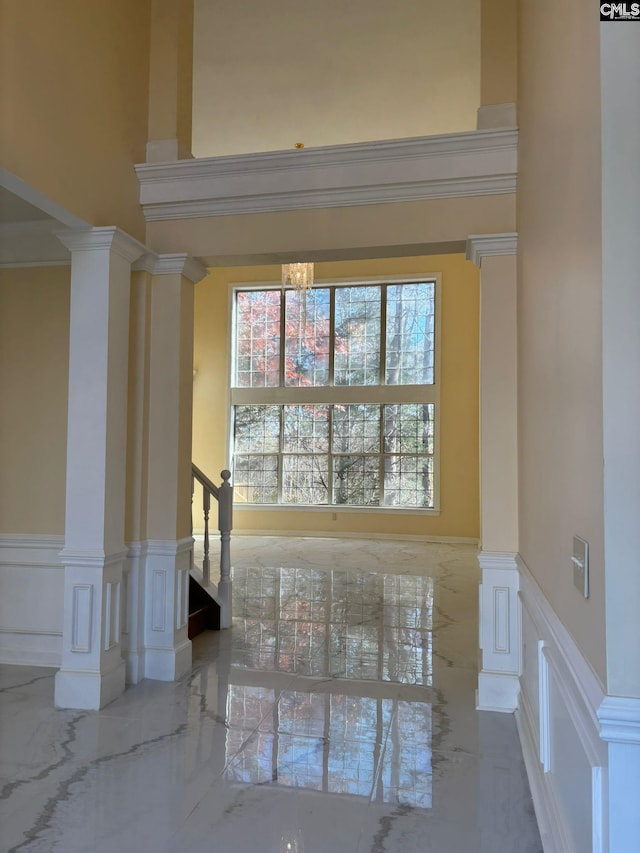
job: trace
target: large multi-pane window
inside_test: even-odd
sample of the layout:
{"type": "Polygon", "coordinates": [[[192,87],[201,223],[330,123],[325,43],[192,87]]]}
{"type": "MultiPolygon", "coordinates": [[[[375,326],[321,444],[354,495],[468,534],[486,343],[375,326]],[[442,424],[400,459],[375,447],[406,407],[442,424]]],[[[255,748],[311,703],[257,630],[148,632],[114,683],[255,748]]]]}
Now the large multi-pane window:
{"type": "Polygon", "coordinates": [[[315,287],[305,292],[270,288],[235,291],[233,376],[232,381],[234,484],[237,502],[266,505],[315,505],[434,509],[436,505],[436,294],[435,280],[337,284],[315,287]]]}

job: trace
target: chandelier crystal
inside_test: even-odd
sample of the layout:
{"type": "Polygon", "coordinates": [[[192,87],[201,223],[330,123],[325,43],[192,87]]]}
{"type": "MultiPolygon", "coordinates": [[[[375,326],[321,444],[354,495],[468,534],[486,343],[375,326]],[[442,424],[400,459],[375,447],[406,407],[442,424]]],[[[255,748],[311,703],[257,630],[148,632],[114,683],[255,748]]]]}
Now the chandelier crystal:
{"type": "Polygon", "coordinates": [[[282,287],[293,287],[299,291],[305,291],[313,285],[314,279],[314,263],[291,263],[282,265],[282,287]]]}

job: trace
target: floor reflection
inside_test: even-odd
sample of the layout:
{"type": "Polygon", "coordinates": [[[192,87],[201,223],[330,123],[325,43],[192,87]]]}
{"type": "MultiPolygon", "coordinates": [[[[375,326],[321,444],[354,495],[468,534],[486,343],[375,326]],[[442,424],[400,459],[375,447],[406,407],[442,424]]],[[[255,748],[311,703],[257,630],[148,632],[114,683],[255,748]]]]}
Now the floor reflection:
{"type": "Polygon", "coordinates": [[[234,634],[227,699],[226,778],[231,782],[275,785],[365,798],[373,802],[401,804],[413,808],[430,808],[432,793],[431,766],[432,707],[429,702],[412,702],[380,697],[379,683],[432,685],[433,580],[428,577],[375,574],[352,570],[325,572],[304,568],[236,570],[234,577],[234,634]],[[277,672],[328,678],[321,691],[277,689],[265,685],[242,683],[249,669],[266,674],[277,672]],[[257,728],[247,742],[247,727],[257,728]]]}
{"type": "Polygon", "coordinates": [[[431,577],[367,573],[353,570],[326,572],[305,568],[236,569],[234,576],[234,649],[231,664],[249,669],[426,685],[432,684],[433,609],[434,585],[431,577]]]}

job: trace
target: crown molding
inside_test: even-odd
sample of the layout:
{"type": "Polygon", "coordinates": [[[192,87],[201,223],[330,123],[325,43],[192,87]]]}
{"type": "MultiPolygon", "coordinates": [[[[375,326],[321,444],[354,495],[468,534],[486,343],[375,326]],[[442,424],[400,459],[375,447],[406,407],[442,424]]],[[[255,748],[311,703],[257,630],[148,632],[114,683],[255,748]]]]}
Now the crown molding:
{"type": "Polygon", "coordinates": [[[597,711],[600,727],[600,735],[604,741],[640,745],[640,699],[636,698],[621,697],[606,695],[597,711]]]}
{"type": "Polygon", "coordinates": [[[132,263],[148,251],[145,246],[125,232],[114,226],[77,230],[70,230],[56,233],[58,238],[71,252],[84,251],[99,251],[110,250],[132,263]]]}
{"type": "Polygon", "coordinates": [[[518,131],[510,128],[309,149],[187,160],[170,163],[139,164],[136,168],[140,184],[140,200],[147,221],[326,207],[335,207],[465,196],[513,193],[516,188],[518,131]]]}
{"type": "Polygon", "coordinates": [[[482,260],[485,256],[514,255],[517,253],[517,232],[509,232],[508,233],[477,235],[470,235],[467,240],[466,257],[470,261],[477,266],[481,268],[482,260]]]}
{"type": "Polygon", "coordinates": [[[207,269],[196,259],[185,253],[176,253],[158,255],[154,275],[178,274],[187,278],[195,284],[207,275],[207,269]]]}
{"type": "Polygon", "coordinates": [[[159,254],[149,252],[133,263],[132,271],[145,271],[153,275],[182,275],[195,284],[204,278],[207,274],[207,268],[193,257],[185,253],[159,254]]]}

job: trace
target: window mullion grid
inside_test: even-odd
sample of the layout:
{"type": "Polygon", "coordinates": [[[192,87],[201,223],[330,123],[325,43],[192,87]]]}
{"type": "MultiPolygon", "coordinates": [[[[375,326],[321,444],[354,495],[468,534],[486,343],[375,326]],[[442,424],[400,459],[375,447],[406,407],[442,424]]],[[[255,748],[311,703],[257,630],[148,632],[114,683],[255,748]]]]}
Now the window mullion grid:
{"type": "Polygon", "coordinates": [[[334,476],[333,461],[333,423],[334,405],[332,404],[328,406],[328,503],[333,506],[333,480],[334,476]]]}
{"type": "Polygon", "coordinates": [[[284,405],[279,406],[279,419],[280,423],[278,451],[277,476],[277,500],[278,504],[283,504],[283,476],[284,440],[284,405]]]}
{"type": "Polygon", "coordinates": [[[279,385],[283,388],[285,385],[285,376],[286,360],[285,356],[286,338],[286,319],[285,315],[286,307],[286,289],[282,286],[281,294],[280,327],[280,341],[279,364],[279,370],[280,376],[279,385]]]}
{"type": "Polygon", "coordinates": [[[379,413],[379,433],[380,437],[379,458],[379,483],[378,494],[379,506],[384,506],[384,476],[385,472],[384,468],[385,458],[384,433],[384,420],[385,408],[384,404],[381,403],[379,413]]]}
{"type": "Polygon", "coordinates": [[[381,303],[380,326],[380,344],[379,385],[386,386],[386,351],[387,329],[387,283],[381,286],[381,303]]]}
{"type": "Polygon", "coordinates": [[[330,288],[329,331],[329,386],[334,386],[335,357],[335,312],[336,290],[335,286],[330,288]]]}

